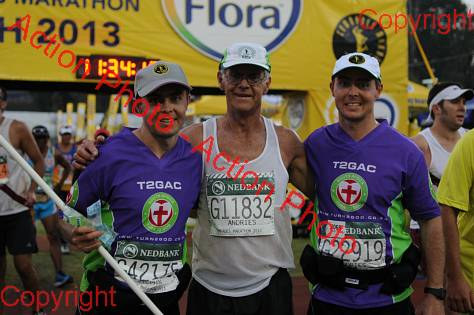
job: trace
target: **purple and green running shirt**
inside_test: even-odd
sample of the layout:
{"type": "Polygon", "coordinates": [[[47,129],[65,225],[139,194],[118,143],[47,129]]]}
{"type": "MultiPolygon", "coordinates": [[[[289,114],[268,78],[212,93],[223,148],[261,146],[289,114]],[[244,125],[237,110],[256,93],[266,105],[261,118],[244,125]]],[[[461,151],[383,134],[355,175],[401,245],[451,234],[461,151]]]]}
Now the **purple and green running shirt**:
{"type": "MultiPolygon", "coordinates": [[[[140,140],[133,134],[131,129],[124,128],[119,134],[108,139],[106,143],[99,148],[99,157],[86,168],[71,189],[68,204],[86,216],[91,214],[91,205],[100,200],[102,204],[101,215],[102,223],[110,227],[117,235],[111,246],[111,254],[118,263],[145,292],[153,294],[167,292],[175,289],[179,283],[175,272],[180,270],[186,260],[186,224],[190,211],[197,203],[201,184],[202,168],[202,156],[198,153],[192,152],[192,146],[180,137],[174,148],[159,158],[140,140]]],[[[96,252],[88,255],[84,262],[85,269],[92,271],[104,266],[111,273],[115,273],[96,252]]],[[[82,290],[87,289],[87,281],[80,284],[82,290]]],[[[120,285],[122,280],[118,275],[114,275],[120,285]]]]}
{"type": "MultiPolygon", "coordinates": [[[[425,220],[440,216],[440,211],[432,193],[428,172],[422,153],[410,140],[388,125],[386,121],[380,121],[379,125],[360,141],[354,141],[337,123],[315,130],[305,141],[306,156],[315,178],[316,199],[315,206],[319,221],[327,220],[334,226],[331,230],[329,225],[322,225],[319,238],[314,227],[311,236],[311,242],[317,251],[343,260],[346,266],[363,270],[379,269],[400,261],[402,255],[411,243],[411,237],[405,230],[405,217],[404,208],[408,209],[414,220],[425,220]],[[352,240],[346,238],[339,250],[339,243],[346,236],[353,237],[356,242],[351,253],[352,240]],[[336,231],[340,232],[333,241],[336,231]]],[[[317,284],[313,291],[313,297],[317,300],[350,308],[359,309],[387,306],[401,301],[410,296],[413,291],[411,287],[397,295],[388,295],[379,293],[382,284],[369,285],[368,290],[349,288],[338,290],[317,284]]]]}

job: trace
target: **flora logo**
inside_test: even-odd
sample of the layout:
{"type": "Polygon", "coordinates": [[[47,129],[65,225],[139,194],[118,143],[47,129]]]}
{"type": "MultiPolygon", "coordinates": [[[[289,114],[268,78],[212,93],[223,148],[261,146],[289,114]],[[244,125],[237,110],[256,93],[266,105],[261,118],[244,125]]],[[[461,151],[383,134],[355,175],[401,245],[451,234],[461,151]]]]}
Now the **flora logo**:
{"type": "Polygon", "coordinates": [[[162,7],[170,23],[176,32],[190,45],[204,54],[217,60],[221,60],[225,48],[236,42],[253,42],[261,44],[270,52],[280,46],[291,34],[297,25],[302,12],[303,0],[206,0],[162,0],[162,7]]]}

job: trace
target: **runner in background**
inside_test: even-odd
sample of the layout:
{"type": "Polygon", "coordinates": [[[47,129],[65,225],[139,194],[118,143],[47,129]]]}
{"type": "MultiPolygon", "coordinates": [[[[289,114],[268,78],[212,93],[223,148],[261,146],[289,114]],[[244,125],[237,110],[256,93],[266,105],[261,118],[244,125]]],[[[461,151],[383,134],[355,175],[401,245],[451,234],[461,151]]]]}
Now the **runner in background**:
{"type": "MultiPolygon", "coordinates": [[[[466,110],[466,101],[472,99],[474,95],[473,91],[468,89],[463,89],[461,85],[457,83],[447,82],[440,83],[433,86],[430,91],[428,97],[428,102],[430,118],[433,122],[432,126],[421,131],[413,140],[423,153],[430,174],[431,180],[436,191],[443,173],[450,154],[456,144],[467,130],[462,127],[466,110]]],[[[415,244],[420,247],[420,243],[421,237],[418,223],[412,219],[410,225],[410,227],[415,244]]],[[[422,273],[424,273],[424,267],[426,263],[423,258],[422,263],[422,273]]],[[[423,253],[422,257],[426,256],[423,253]]]]}
{"type": "MultiPolygon", "coordinates": [[[[139,71],[136,76],[133,111],[143,117],[142,126],[137,129],[124,128],[121,132],[108,139],[99,149],[100,155],[81,174],[72,187],[68,200],[69,205],[96,222],[100,222],[118,234],[106,244],[119,264],[165,315],[179,314],[178,302],[188,285],[191,275],[190,267],[186,260],[186,222],[193,207],[197,204],[202,176],[201,154],[193,151],[191,145],[177,134],[184,123],[186,110],[190,101],[190,87],[183,71],[177,64],[160,61],[139,71]]],[[[92,309],[88,311],[78,309],[78,314],[108,315],[117,314],[152,314],[95,250],[86,256],[84,263],[85,271],[80,290],[91,292],[92,309]],[[94,295],[97,287],[102,291],[116,290],[115,306],[106,300],[97,301],[94,295]]],[[[88,252],[99,246],[97,239],[101,233],[89,227],[79,227],[69,231],[69,237],[81,249],[88,252]]],[[[81,301],[82,305],[86,306],[87,301],[81,301]]]]}
{"type": "Polygon", "coordinates": [[[387,124],[385,120],[377,121],[374,116],[374,104],[383,89],[379,63],[374,57],[361,53],[352,53],[340,57],[336,62],[329,85],[339,113],[339,122],[316,130],[305,141],[307,158],[314,175],[316,186],[316,207],[319,223],[312,231],[311,241],[314,249],[307,247],[301,258],[304,273],[313,285],[309,314],[322,315],[411,315],[415,313],[409,298],[413,290],[410,286],[415,278],[420,254],[405,231],[405,207],[409,209],[412,216],[420,222],[422,233],[424,247],[427,257],[427,272],[428,276],[425,299],[417,308],[418,314],[429,315],[444,315],[443,303],[438,299],[443,299],[444,242],[439,208],[430,190],[428,174],[422,154],[413,143],[387,124]],[[348,236],[355,238],[356,242],[349,242],[348,236]]]}
{"type": "MultiPolygon", "coordinates": [[[[36,183],[30,179],[17,162],[7,154],[4,148],[0,146],[0,167],[1,171],[0,186],[0,288],[5,287],[6,266],[6,247],[13,258],[14,264],[26,291],[36,292],[39,288],[38,275],[32,263],[32,253],[37,253],[36,234],[30,210],[35,201],[35,195],[36,183]]],[[[7,91],[0,86],[0,134],[17,150],[20,155],[26,155],[32,162],[34,169],[40,176],[44,176],[45,165],[42,156],[28,127],[22,122],[4,117],[7,104],[7,91]]],[[[39,310],[33,304],[33,314],[46,314],[43,310],[39,310]]],[[[3,306],[0,302],[0,315],[3,306]]]]}
{"type": "Polygon", "coordinates": [[[453,311],[474,314],[474,188],[474,130],[470,130],[456,145],[447,164],[438,189],[438,201],[441,205],[443,218],[444,232],[446,244],[447,305],[453,311]]]}
{"type": "MultiPolygon", "coordinates": [[[[34,204],[35,220],[41,220],[42,223],[47,233],[51,258],[55,269],[55,274],[54,287],[60,287],[73,281],[72,277],[64,273],[62,267],[62,260],[60,248],[60,239],[57,208],[54,203],[38,185],[35,192],[36,196],[36,203],[34,204]]],[[[48,185],[53,188],[52,179],[54,166],[60,164],[63,168],[62,177],[54,188],[55,192],[58,193],[67,177],[71,171],[71,166],[67,160],[59,153],[52,148],[50,142],[50,136],[46,127],[42,126],[35,126],[32,130],[33,135],[45,161],[46,167],[43,178],[48,185]]]]}
{"type": "MultiPolygon", "coordinates": [[[[59,130],[60,140],[55,147],[56,151],[63,155],[69,163],[72,163],[74,154],[77,150],[77,146],[74,142],[73,133],[73,128],[69,125],[64,125],[59,130]]],[[[73,173],[74,172],[70,172],[68,176],[64,182],[59,192],[58,196],[65,202],[69,191],[72,185],[73,173]]],[[[64,167],[57,165],[54,170],[53,177],[53,185],[56,186],[59,182],[61,178],[64,171],[64,167]]],[[[60,245],[61,253],[66,254],[70,254],[69,244],[60,236],[60,245]]]]}

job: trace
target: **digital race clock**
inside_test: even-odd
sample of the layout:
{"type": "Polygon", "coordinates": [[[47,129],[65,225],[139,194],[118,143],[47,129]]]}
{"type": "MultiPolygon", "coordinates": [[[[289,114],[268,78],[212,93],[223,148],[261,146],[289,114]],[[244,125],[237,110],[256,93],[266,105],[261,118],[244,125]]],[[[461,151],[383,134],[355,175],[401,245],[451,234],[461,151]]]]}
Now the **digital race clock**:
{"type": "Polygon", "coordinates": [[[129,79],[133,80],[137,72],[141,69],[156,62],[157,60],[139,57],[116,56],[96,55],[89,56],[78,56],[76,60],[79,65],[81,58],[85,60],[76,72],[76,78],[91,79],[101,79],[105,74],[109,78],[114,78],[129,79]]]}

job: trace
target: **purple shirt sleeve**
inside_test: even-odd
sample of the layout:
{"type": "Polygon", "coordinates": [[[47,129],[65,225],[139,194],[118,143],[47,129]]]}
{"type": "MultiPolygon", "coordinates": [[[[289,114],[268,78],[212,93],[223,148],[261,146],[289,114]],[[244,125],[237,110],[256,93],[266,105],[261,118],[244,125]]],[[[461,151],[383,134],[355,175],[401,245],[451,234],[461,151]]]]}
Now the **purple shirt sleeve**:
{"type": "Polygon", "coordinates": [[[101,159],[104,157],[100,157],[90,165],[82,172],[77,180],[74,184],[72,188],[72,197],[69,205],[79,212],[85,216],[87,216],[87,207],[99,200],[103,200],[103,185],[100,179],[104,177],[103,171],[103,167],[101,167],[101,159]]]}
{"type": "Polygon", "coordinates": [[[433,189],[429,177],[429,173],[422,153],[417,151],[416,151],[414,156],[408,161],[408,165],[406,177],[404,181],[403,196],[404,205],[409,211],[413,219],[417,220],[425,220],[440,216],[440,209],[436,201],[433,189]]]}

